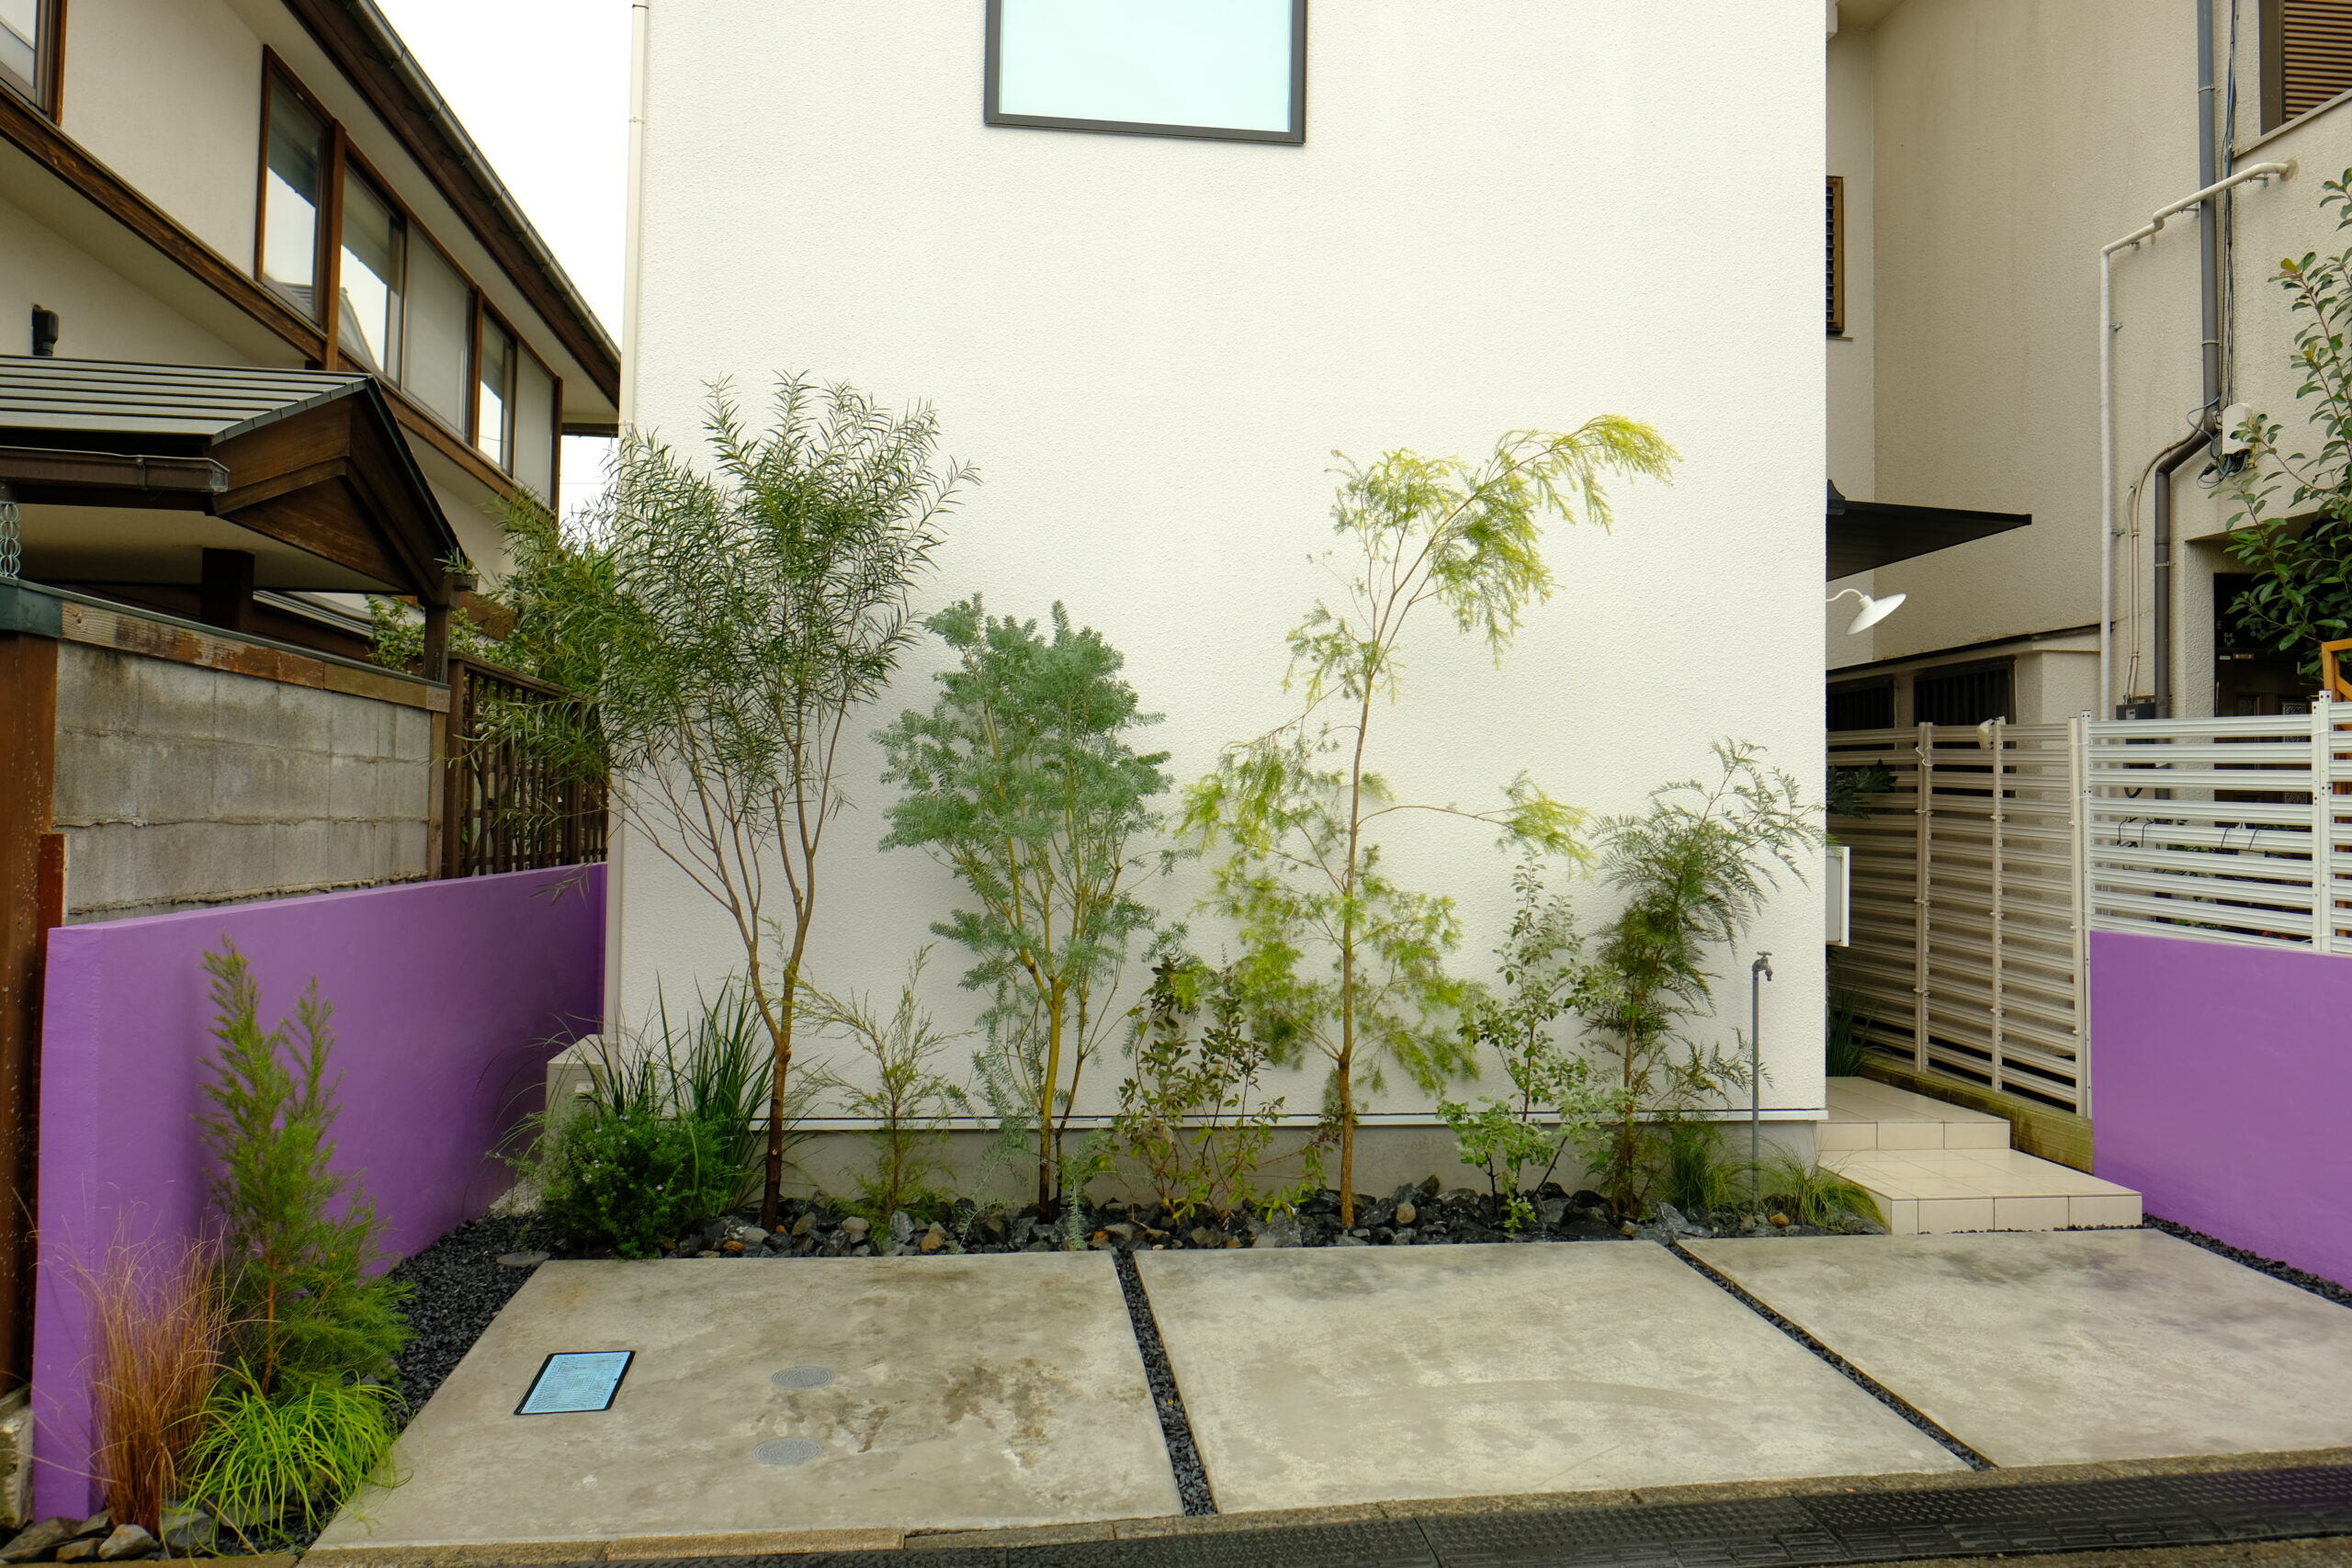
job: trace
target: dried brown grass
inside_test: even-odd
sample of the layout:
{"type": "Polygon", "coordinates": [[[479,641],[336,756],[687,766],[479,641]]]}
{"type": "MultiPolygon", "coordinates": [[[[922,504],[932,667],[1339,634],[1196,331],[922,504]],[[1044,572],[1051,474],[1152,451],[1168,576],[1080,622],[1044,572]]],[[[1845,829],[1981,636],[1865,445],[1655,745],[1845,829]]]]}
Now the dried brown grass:
{"type": "Polygon", "coordinates": [[[228,1314],[214,1247],[186,1239],[137,1245],[116,1242],[83,1285],[93,1309],[93,1389],[97,1440],[92,1461],[116,1521],[136,1523],[160,1537],[162,1511],[185,1490],[184,1461],[201,1427],[209,1398],[220,1375],[228,1314]]]}

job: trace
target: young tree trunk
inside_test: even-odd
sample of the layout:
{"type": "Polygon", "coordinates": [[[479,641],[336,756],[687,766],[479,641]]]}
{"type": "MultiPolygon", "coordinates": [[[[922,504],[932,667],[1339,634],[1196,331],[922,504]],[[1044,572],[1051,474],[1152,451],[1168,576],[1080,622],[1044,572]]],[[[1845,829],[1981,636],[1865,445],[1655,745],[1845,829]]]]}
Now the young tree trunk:
{"type": "Polygon", "coordinates": [[[1055,1092],[1058,1081],[1065,1022],[1066,1001],[1057,984],[1049,993],[1047,1004],[1048,1044],[1040,1084],[1038,1131],[1037,1208],[1041,1218],[1057,1219],[1060,1204],[1057,1127],[1054,1114],[1055,1092]]]}
{"type": "Polygon", "coordinates": [[[798,971],[810,924],[808,908],[804,907],[797,919],[794,943],[784,970],[780,994],[771,1003],[754,954],[750,978],[771,1034],[774,1055],[761,1213],[761,1226],[773,1232],[779,1223],[783,1172],[786,1089],[792,1056],[798,971]]]}

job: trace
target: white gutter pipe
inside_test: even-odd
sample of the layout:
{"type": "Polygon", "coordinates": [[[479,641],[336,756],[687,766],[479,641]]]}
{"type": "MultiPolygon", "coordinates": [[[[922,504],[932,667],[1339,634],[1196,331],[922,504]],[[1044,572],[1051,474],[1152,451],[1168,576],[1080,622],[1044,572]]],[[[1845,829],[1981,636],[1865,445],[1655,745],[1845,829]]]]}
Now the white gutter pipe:
{"type": "Polygon", "coordinates": [[[2114,586],[2114,548],[2118,534],[2115,513],[2115,424],[2113,386],[2114,353],[2112,337],[2120,325],[2113,321],[2112,263],[2116,254],[2133,250],[2153,238],[2170,219],[2242,183],[2290,177],[2297,166],[2291,160],[2252,164],[2154,212],[2145,225],[2102,247],[2100,254],[2099,330],[2102,558],[2098,642],[2099,717],[2110,716],[2116,701],[2111,680],[2114,586]]]}

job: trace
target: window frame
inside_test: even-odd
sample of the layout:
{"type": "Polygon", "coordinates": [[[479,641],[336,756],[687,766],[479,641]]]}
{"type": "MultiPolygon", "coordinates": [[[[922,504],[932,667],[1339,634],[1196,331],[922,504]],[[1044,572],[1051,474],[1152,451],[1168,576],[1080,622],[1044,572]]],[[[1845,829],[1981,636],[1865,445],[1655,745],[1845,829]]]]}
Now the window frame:
{"type": "Polygon", "coordinates": [[[1002,0],[987,0],[983,67],[983,119],[986,126],[1181,139],[1221,141],[1283,145],[1303,145],[1306,140],[1307,74],[1307,0],[1290,0],[1292,33],[1290,70],[1290,124],[1283,130],[1172,125],[1147,122],[1012,114],[1000,110],[999,79],[1001,52],[1002,0]]]}
{"type": "Polygon", "coordinates": [[[2352,86],[2290,114],[2287,112],[2286,0],[2260,0],[2257,15],[2257,41],[2261,132],[2266,135],[2343,101],[2352,86]]]}
{"type": "Polygon", "coordinates": [[[334,337],[329,297],[337,281],[332,267],[339,258],[340,241],[341,130],[339,123],[271,51],[266,49],[261,99],[252,277],[291,310],[302,314],[298,300],[270,278],[266,273],[270,135],[275,96],[281,88],[289,91],[321,124],[323,132],[319,196],[314,207],[311,304],[306,318],[323,332],[332,355],[334,337]]]}
{"type": "Polygon", "coordinates": [[[413,215],[390,192],[388,185],[366,159],[350,147],[347,137],[340,137],[341,152],[334,174],[336,231],[331,241],[336,254],[334,315],[336,326],[332,351],[338,369],[376,374],[394,387],[405,387],[407,324],[407,241],[420,231],[413,215]],[[348,180],[354,174],[392,216],[401,237],[402,252],[399,261],[400,338],[391,347],[403,373],[368,371],[353,361],[344,344],[342,331],[342,254],[345,249],[343,229],[347,213],[348,180]]]}
{"type": "Polygon", "coordinates": [[[12,77],[0,76],[0,87],[55,124],[62,115],[66,15],[66,0],[36,0],[34,76],[29,92],[17,85],[12,77]]]}

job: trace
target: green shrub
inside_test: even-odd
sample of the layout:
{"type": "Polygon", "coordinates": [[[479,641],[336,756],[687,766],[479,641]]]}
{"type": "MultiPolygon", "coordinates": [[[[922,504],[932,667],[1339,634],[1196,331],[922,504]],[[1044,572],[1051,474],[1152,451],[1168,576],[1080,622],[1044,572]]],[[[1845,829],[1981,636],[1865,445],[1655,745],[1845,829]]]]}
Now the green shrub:
{"type": "Polygon", "coordinates": [[[311,985],[291,1021],[265,1032],[258,1024],[259,989],[243,955],[225,939],[221,952],[207,953],[218,1043],[203,1094],[213,1109],[198,1117],[217,1170],[210,1194],[223,1222],[221,1265],[230,1316],[229,1350],[265,1398],[292,1387],[390,1375],[408,1329],[399,1309],[407,1289],[370,1272],[381,1260],[380,1223],[356,1178],[332,1170],[335,1083],[329,1077],[332,1008],[311,985]]]}
{"type": "Polygon", "coordinates": [[[305,1531],[315,1531],[379,1467],[393,1443],[392,1391],[380,1384],[314,1381],[274,1398],[242,1367],[222,1382],[207,1410],[205,1424],[187,1452],[188,1501],[212,1509],[250,1550],[264,1545],[297,1517],[305,1531]]]}
{"type": "Polygon", "coordinates": [[[1825,1068],[1829,1077],[1859,1077],[1867,1050],[1864,1031],[1868,1021],[1859,1010],[1859,998],[1850,991],[1837,988],[1830,993],[1826,1021],[1825,1068]]]}
{"type": "Polygon", "coordinates": [[[658,1257],[674,1245],[676,1238],[729,1207],[743,1186],[743,1170],[718,1126],[641,1106],[615,1110],[592,1104],[580,1110],[554,1131],[541,1211],[551,1226],[570,1246],[585,1250],[609,1249],[622,1258],[658,1257]]]}
{"type": "Polygon", "coordinates": [[[813,1071],[802,1081],[838,1092],[843,1113],[872,1124],[866,1135],[875,1154],[871,1173],[855,1179],[859,1198],[854,1207],[877,1224],[901,1209],[919,1220],[937,1219],[952,1202],[932,1184],[945,1173],[944,1159],[950,1117],[969,1106],[968,1095],[936,1070],[935,1060],[957,1036],[940,1030],[917,1000],[920,977],[930,949],[925,948],[912,960],[895,1010],[886,1019],[867,996],[833,996],[811,985],[803,989],[802,1005],[811,1027],[847,1034],[871,1067],[871,1084],[852,1082],[826,1066],[813,1071]]]}

